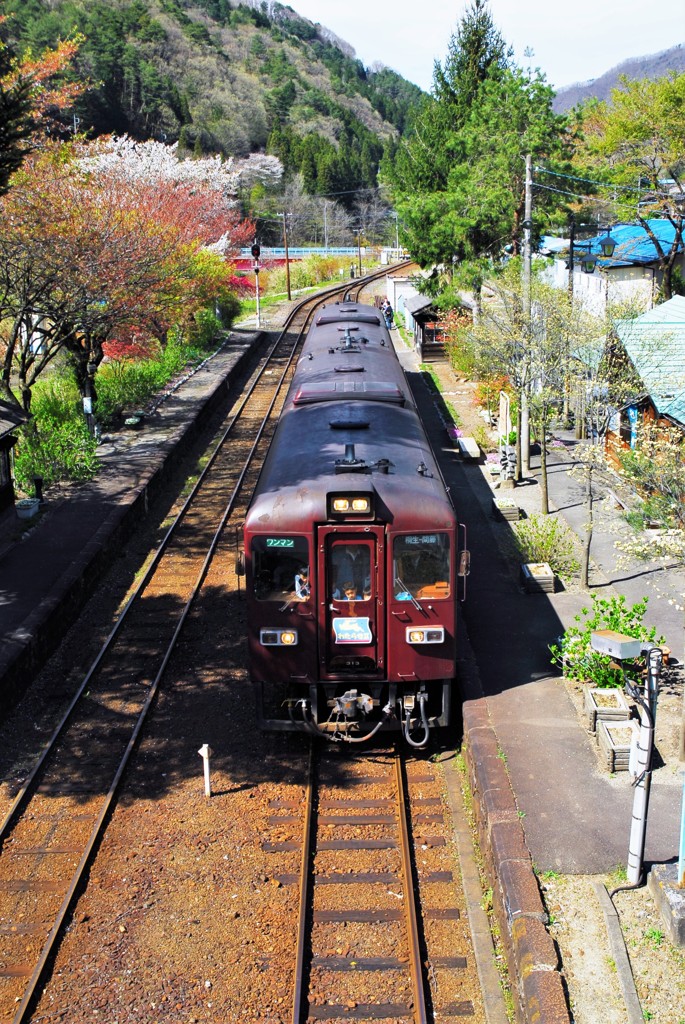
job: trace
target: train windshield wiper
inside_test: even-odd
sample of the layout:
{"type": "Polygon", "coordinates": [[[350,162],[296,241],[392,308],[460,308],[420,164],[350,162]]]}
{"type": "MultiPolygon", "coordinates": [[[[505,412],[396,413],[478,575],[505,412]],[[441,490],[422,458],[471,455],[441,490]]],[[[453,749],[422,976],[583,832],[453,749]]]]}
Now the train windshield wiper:
{"type": "Polygon", "coordinates": [[[400,592],[403,592],[409,595],[410,600],[417,609],[423,612],[423,608],[419,602],[399,576],[396,576],[394,580],[395,586],[400,588],[400,592]]]}

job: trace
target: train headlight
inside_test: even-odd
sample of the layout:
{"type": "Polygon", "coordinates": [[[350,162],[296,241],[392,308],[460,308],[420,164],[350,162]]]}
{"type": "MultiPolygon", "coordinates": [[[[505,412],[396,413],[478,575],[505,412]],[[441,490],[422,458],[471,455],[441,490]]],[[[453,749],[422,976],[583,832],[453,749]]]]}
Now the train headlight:
{"type": "Polygon", "coordinates": [[[407,643],[415,645],[424,644],[435,644],[444,642],[445,635],[445,631],[443,627],[424,628],[416,629],[408,627],[406,631],[406,639],[407,643]]]}
{"type": "Polygon", "coordinates": [[[351,516],[370,517],[373,513],[373,503],[371,495],[359,494],[329,494],[328,499],[328,505],[329,515],[334,516],[351,516]]]}
{"type": "Polygon", "coordinates": [[[265,646],[295,646],[298,642],[298,634],[296,630],[262,628],[260,631],[260,643],[265,646]]]}

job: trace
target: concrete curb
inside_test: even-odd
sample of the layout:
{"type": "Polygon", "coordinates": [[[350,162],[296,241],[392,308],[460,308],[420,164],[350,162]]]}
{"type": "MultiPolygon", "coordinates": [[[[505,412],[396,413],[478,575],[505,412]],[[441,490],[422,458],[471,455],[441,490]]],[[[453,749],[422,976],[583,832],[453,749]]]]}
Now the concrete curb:
{"type": "Polygon", "coordinates": [[[546,927],[548,919],[528,849],[506,767],[479,680],[478,670],[462,623],[458,642],[462,657],[459,664],[459,676],[463,693],[463,719],[464,753],[472,795],[479,841],[487,875],[492,885],[493,903],[505,949],[518,1020],[523,1024],[572,1024],[556,946],[546,927]]]}
{"type": "Polygon", "coordinates": [[[604,917],[611,949],[616,967],[617,976],[627,1011],[627,1024],[641,1024],[645,1019],[640,1005],[617,911],[604,885],[600,881],[595,881],[594,886],[604,917]]]}

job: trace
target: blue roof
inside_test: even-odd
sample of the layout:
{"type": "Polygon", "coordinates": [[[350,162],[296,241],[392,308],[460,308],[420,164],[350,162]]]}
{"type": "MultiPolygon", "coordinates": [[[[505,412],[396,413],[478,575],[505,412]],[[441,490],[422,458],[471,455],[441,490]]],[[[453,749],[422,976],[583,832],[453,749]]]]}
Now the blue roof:
{"type": "MultiPolygon", "coordinates": [[[[574,248],[592,253],[598,256],[598,265],[608,269],[614,267],[651,264],[659,260],[659,254],[655,245],[645,229],[639,225],[626,225],[618,224],[610,229],[610,234],[617,244],[612,257],[602,257],[601,252],[600,240],[606,237],[606,231],[592,238],[579,240],[574,243],[574,248]]],[[[662,219],[651,219],[646,222],[666,253],[671,249],[675,236],[675,227],[670,221],[662,219]]],[[[683,251],[682,242],[678,248],[683,251]]]]}
{"type": "Polygon", "coordinates": [[[685,427],[685,296],[676,296],[632,320],[620,321],[616,326],[617,333],[626,352],[631,360],[659,414],[670,417],[685,427]]]}

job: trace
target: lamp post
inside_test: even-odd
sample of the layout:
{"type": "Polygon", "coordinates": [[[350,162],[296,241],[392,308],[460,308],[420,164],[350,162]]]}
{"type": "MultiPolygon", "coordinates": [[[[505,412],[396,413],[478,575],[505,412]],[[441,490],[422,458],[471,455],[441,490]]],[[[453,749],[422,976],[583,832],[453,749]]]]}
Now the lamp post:
{"type": "Polygon", "coordinates": [[[85,391],[83,402],[84,412],[87,424],[88,430],[91,435],[95,433],[95,425],[93,409],[93,383],[95,374],[97,370],[97,364],[94,360],[90,359],[87,364],[86,370],[85,391]]]}
{"type": "MultiPolygon", "coordinates": [[[[608,259],[613,256],[617,243],[611,235],[607,227],[606,234],[597,240],[601,255],[608,259]]],[[[590,242],[588,247],[588,251],[582,257],[580,261],[583,272],[590,274],[594,271],[600,256],[592,252],[592,243],[590,242]]]]}

